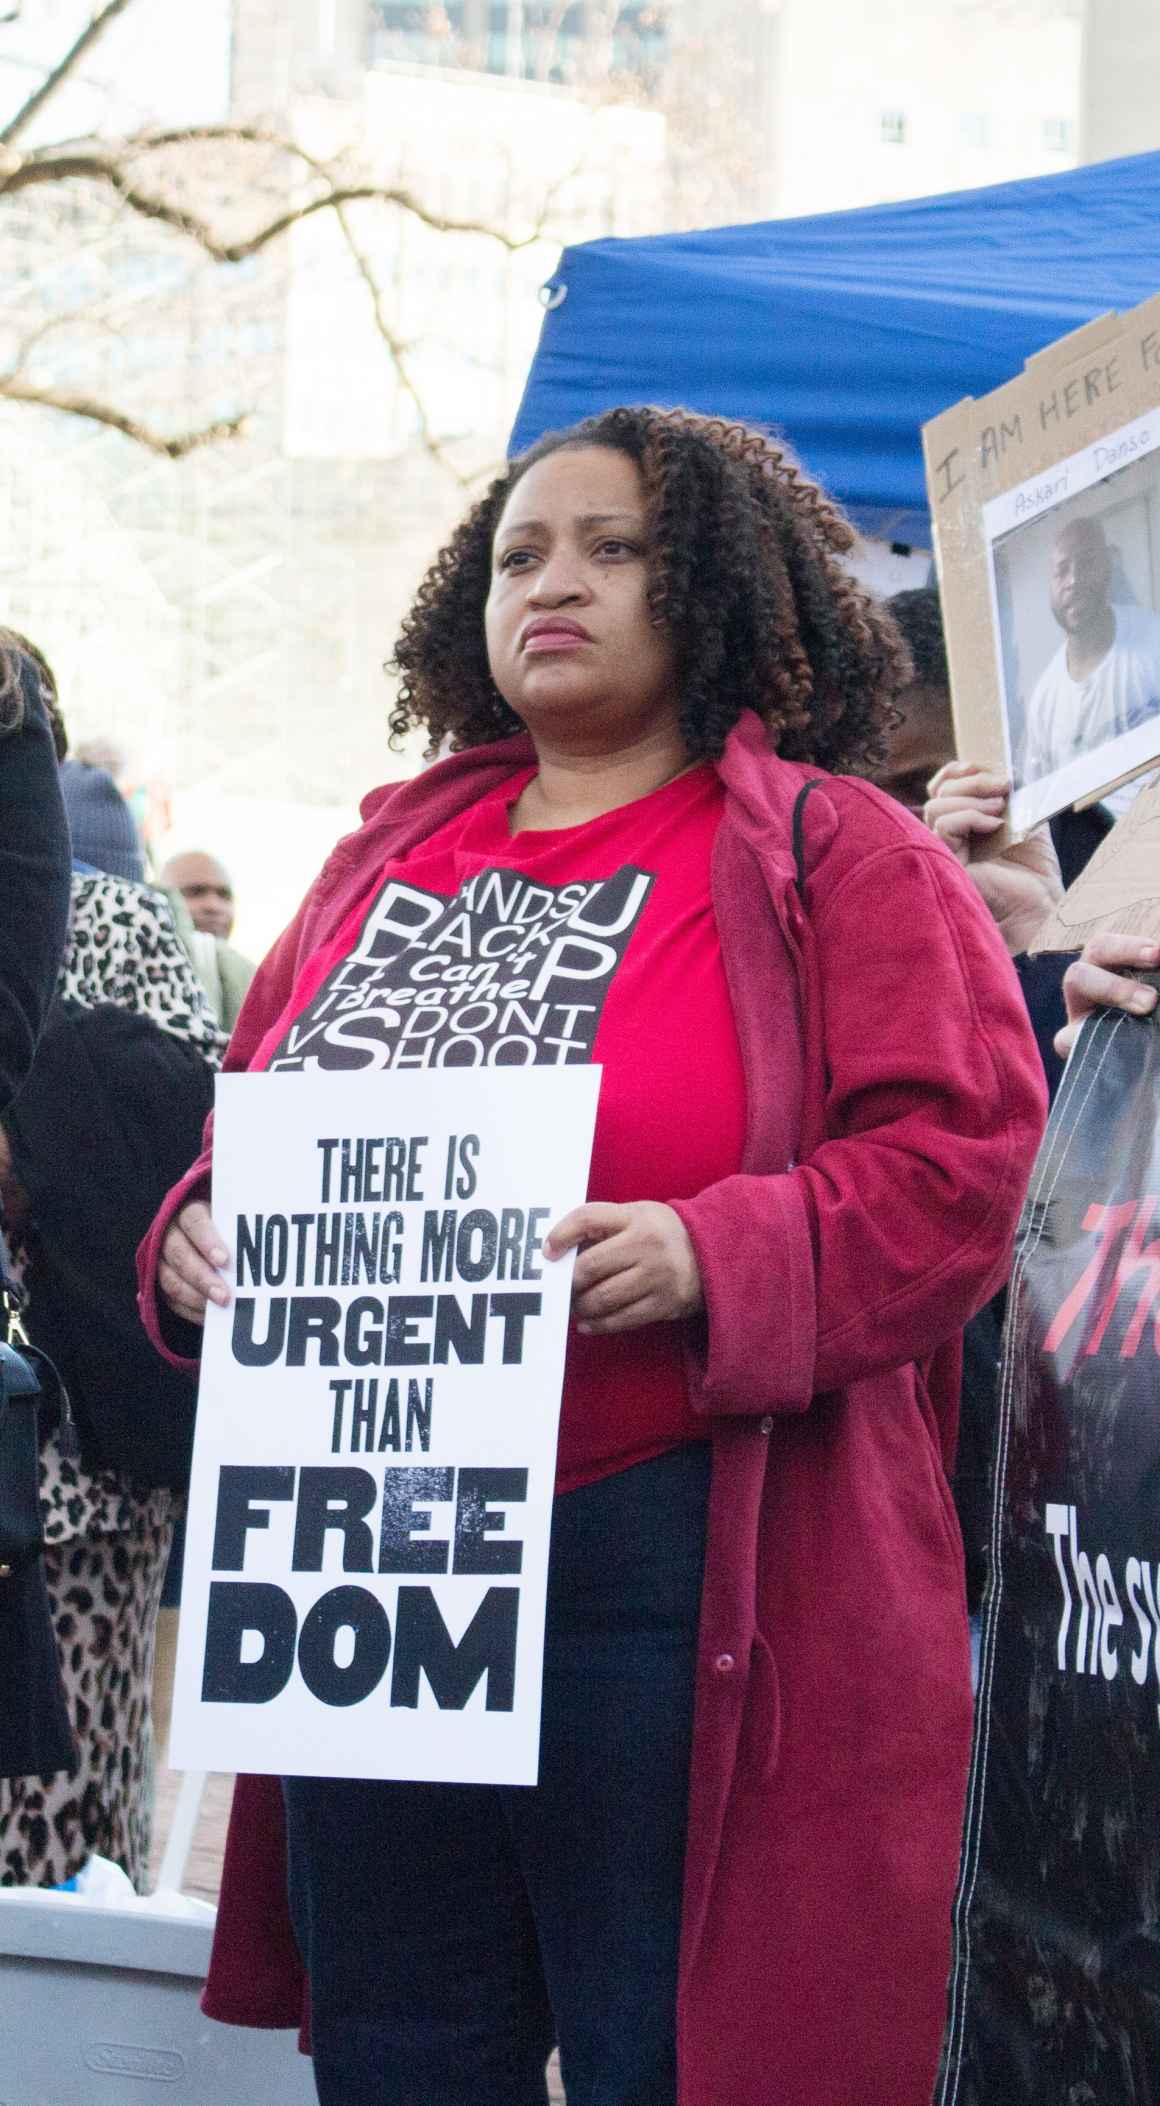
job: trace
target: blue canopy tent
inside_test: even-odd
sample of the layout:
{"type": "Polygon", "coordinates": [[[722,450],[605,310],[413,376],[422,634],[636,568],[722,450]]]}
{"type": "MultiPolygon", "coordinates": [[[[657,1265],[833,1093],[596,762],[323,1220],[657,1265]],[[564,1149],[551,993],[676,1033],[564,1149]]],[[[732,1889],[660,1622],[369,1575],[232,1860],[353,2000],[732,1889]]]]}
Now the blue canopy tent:
{"type": "Polygon", "coordinates": [[[1108,309],[1126,309],[1160,289],[1160,152],[1041,178],[829,215],[630,240],[604,239],[565,250],[547,295],[551,300],[513,434],[513,453],[551,430],[620,402],[678,405],[773,427],[785,436],[809,471],[842,502],[866,533],[926,547],[930,540],[920,440],[920,425],[968,394],[978,396],[1012,378],[1031,354],[1108,309]]]}

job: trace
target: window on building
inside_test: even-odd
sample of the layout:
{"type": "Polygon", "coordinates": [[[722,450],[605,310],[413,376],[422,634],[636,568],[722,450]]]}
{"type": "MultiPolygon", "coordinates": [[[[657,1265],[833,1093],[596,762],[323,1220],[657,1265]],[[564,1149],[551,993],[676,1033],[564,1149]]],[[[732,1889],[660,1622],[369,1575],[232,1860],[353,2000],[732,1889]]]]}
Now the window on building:
{"type": "Polygon", "coordinates": [[[887,110],[882,112],[880,120],[880,137],[882,143],[890,145],[904,145],[907,141],[907,120],[904,112],[896,110],[887,110]]]}
{"type": "Polygon", "coordinates": [[[1050,152],[1069,153],[1073,151],[1074,127],[1071,119],[1060,117],[1051,117],[1043,119],[1042,132],[1042,141],[1044,150],[1050,152]]]}
{"type": "MultiPolygon", "coordinates": [[[[369,0],[369,62],[400,59],[423,64],[478,65],[501,74],[507,70],[515,0],[369,0]]],[[[525,3],[522,12],[528,73],[566,84],[581,70],[585,47],[598,25],[586,0],[572,0],[563,9],[533,6],[525,3]],[[544,65],[543,24],[550,19],[554,26],[548,63],[544,65]]],[[[624,0],[615,13],[612,53],[613,70],[649,80],[668,52],[669,28],[665,10],[654,0],[624,0]]]]}

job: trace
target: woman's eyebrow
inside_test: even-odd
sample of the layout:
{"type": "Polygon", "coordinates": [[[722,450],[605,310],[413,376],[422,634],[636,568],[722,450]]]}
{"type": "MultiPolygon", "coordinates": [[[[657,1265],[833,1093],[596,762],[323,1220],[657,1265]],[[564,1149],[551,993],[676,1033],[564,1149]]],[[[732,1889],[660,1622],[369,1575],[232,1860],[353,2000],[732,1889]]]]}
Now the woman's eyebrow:
{"type": "MultiPolygon", "coordinates": [[[[574,523],[584,529],[615,524],[632,526],[639,531],[643,526],[642,514],[629,511],[608,512],[577,515],[574,523]]],[[[505,541],[512,537],[543,535],[549,531],[546,523],[536,518],[510,522],[503,527],[498,538],[505,541]]]]}
{"type": "Polygon", "coordinates": [[[546,533],[547,529],[544,522],[534,519],[510,521],[502,526],[497,535],[497,539],[506,539],[512,536],[526,536],[546,533]]]}
{"type": "Polygon", "coordinates": [[[577,516],[577,524],[585,528],[614,524],[626,524],[640,528],[643,523],[642,516],[635,512],[623,510],[603,513],[592,513],[577,516]]]}

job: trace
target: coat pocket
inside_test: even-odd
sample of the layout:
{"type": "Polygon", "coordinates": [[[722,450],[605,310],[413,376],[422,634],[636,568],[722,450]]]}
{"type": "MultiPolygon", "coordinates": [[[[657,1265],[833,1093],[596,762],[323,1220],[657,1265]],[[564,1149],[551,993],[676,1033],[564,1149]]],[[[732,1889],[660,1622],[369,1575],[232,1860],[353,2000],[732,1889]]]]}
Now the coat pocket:
{"type": "Polygon", "coordinates": [[[772,1649],[760,1631],[755,1631],[751,1650],[743,1716],[738,1746],[737,1771],[738,1782],[743,1789],[758,1790],[768,1787],[776,1773],[780,1745],[781,1711],[779,1674],[772,1649]]]}

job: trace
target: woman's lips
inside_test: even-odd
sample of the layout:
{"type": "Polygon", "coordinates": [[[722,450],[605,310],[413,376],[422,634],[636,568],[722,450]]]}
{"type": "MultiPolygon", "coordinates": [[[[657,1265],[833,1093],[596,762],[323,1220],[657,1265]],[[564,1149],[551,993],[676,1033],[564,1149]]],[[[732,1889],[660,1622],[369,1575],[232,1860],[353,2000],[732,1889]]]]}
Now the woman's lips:
{"type": "Polygon", "coordinates": [[[572,651],[591,641],[587,634],[569,626],[540,628],[530,633],[524,640],[522,648],[525,654],[539,654],[572,651]]]}

